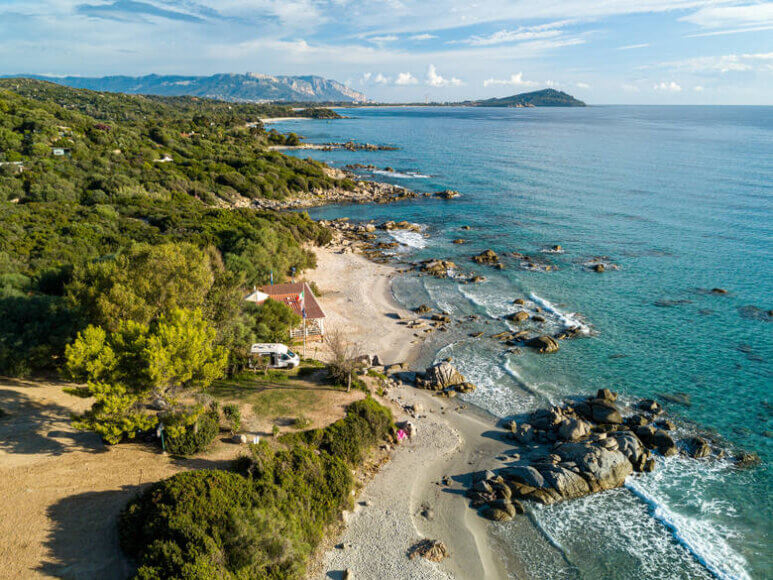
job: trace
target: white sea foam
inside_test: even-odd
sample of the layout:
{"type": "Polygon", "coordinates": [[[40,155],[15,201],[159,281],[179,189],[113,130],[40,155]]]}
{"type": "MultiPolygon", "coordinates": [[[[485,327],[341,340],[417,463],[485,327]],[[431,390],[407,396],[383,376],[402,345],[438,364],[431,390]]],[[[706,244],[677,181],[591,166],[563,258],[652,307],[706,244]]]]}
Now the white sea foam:
{"type": "Polygon", "coordinates": [[[426,179],[430,177],[429,175],[425,175],[417,172],[408,172],[388,171],[379,169],[375,169],[370,172],[374,174],[383,175],[399,179],[426,179]]]}
{"type": "Polygon", "coordinates": [[[530,294],[530,299],[544,310],[553,314],[566,329],[578,327],[583,334],[590,334],[591,330],[589,326],[580,320],[576,313],[565,313],[559,309],[547,300],[533,293],[530,294]]]}
{"type": "Polygon", "coordinates": [[[705,500],[701,487],[713,478],[722,477],[722,469],[711,469],[702,464],[699,472],[694,473],[696,466],[684,459],[676,457],[662,462],[659,471],[645,478],[629,478],[625,486],[648,507],[653,518],[663,525],[672,535],[697,561],[718,578],[743,580],[751,578],[746,571],[747,563],[744,557],[731,547],[728,540],[738,534],[720,523],[717,516],[734,517],[735,511],[729,503],[717,500],[705,500]],[[688,515],[671,510],[660,486],[677,479],[684,485],[690,482],[689,501],[685,507],[699,513],[688,515]]]}
{"type": "Polygon", "coordinates": [[[440,309],[445,312],[451,314],[459,314],[459,307],[453,302],[453,296],[448,295],[452,291],[450,286],[437,281],[430,277],[425,277],[423,285],[425,290],[429,296],[430,300],[440,309]]]}
{"type": "Polygon", "coordinates": [[[404,230],[390,230],[389,233],[391,237],[401,244],[415,249],[424,249],[427,245],[428,241],[422,233],[404,230]]]}
{"type": "Polygon", "coordinates": [[[496,293],[496,289],[484,282],[485,283],[472,285],[458,285],[458,292],[474,304],[482,308],[487,316],[493,319],[497,319],[510,312],[510,308],[508,302],[502,298],[503,293],[496,293]],[[485,291],[494,289],[494,293],[485,291]]]}

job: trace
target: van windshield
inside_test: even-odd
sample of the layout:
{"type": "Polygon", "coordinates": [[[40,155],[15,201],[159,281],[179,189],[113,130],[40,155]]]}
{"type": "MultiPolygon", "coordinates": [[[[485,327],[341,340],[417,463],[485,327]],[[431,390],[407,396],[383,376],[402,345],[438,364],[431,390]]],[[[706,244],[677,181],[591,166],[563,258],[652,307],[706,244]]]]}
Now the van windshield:
{"type": "Polygon", "coordinates": [[[296,356],[293,352],[288,350],[287,355],[285,355],[289,358],[294,358],[296,356]]]}

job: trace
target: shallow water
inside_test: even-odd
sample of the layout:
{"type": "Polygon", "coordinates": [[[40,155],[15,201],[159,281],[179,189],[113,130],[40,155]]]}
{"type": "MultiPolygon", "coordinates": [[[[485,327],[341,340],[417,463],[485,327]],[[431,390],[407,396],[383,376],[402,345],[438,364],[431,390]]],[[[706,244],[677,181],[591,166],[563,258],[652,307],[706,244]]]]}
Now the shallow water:
{"type": "MultiPolygon", "coordinates": [[[[771,471],[773,326],[764,312],[773,307],[773,107],[622,107],[573,109],[502,109],[418,108],[343,110],[349,120],[292,122],[292,128],[314,142],[352,140],[398,146],[398,152],[299,151],[335,165],[359,163],[394,167],[398,174],[378,173],[377,178],[425,191],[459,189],[464,197],[451,201],[428,199],[384,206],[325,207],[310,212],[314,218],[405,219],[426,225],[429,238],[398,232],[406,259],[451,258],[465,271],[482,273],[488,281],[475,285],[407,276],[396,281],[395,294],[409,307],[431,302],[457,317],[475,313],[482,319],[433,338],[444,357],[452,354],[464,373],[480,387],[468,399],[500,416],[524,411],[571,394],[607,387],[638,397],[678,392],[690,394],[690,407],[665,402],[669,411],[716,433],[730,443],[760,453],[764,466],[742,472],[726,464],[670,459],[654,474],[631,479],[627,488],[535,511],[533,516],[546,539],[566,557],[557,563],[537,546],[518,545],[517,538],[509,538],[513,551],[528,563],[533,577],[630,578],[773,577],[771,471]],[[582,324],[588,337],[564,342],[556,356],[507,355],[496,341],[468,338],[469,331],[484,330],[487,336],[507,327],[500,317],[517,309],[512,299],[526,298],[528,310],[542,309],[546,331],[582,324]],[[468,257],[490,247],[499,253],[519,251],[555,266],[555,271],[528,271],[518,259],[506,258],[503,272],[474,264],[468,257]],[[620,268],[600,274],[590,271],[586,265],[599,258],[620,268]],[[555,244],[563,245],[564,253],[543,252],[555,244]],[[708,292],[714,286],[728,289],[727,295],[708,292]],[[466,238],[469,244],[452,245],[455,238],[466,238]]],[[[496,531],[508,540],[507,524],[496,531]]]]}

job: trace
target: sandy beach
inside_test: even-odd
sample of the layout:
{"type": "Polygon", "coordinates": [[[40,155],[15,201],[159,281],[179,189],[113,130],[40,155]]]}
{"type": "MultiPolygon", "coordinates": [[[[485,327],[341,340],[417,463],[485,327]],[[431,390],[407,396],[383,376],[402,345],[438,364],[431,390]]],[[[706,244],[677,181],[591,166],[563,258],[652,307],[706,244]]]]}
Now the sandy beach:
{"type": "MultiPolygon", "coordinates": [[[[407,385],[390,388],[387,395],[397,420],[411,419],[417,425],[417,434],[411,441],[396,448],[390,460],[362,489],[353,512],[345,514],[346,527],[343,533],[320,558],[311,576],[315,578],[340,578],[347,569],[357,578],[501,578],[506,576],[503,564],[491,548],[487,522],[468,508],[466,499],[460,496],[470,484],[473,472],[490,467],[492,457],[506,454],[513,447],[493,436],[494,419],[455,400],[436,397],[407,385]],[[422,558],[408,559],[408,549],[422,538],[442,540],[449,549],[450,557],[438,564],[422,558]],[[419,409],[412,417],[408,410],[419,409]]],[[[392,315],[397,312],[403,319],[416,316],[397,305],[391,292],[391,280],[398,274],[394,267],[372,263],[360,255],[345,253],[335,248],[317,249],[318,268],[306,275],[322,289],[321,301],[331,327],[341,327],[370,354],[378,354],[386,364],[413,361],[421,342],[392,315]]]]}

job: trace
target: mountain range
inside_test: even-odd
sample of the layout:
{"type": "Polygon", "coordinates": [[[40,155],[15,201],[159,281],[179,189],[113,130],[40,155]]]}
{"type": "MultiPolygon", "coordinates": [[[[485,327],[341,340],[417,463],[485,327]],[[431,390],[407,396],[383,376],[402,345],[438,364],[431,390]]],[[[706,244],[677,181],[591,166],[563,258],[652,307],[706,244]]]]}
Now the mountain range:
{"type": "Polygon", "coordinates": [[[59,77],[32,75],[23,76],[45,80],[70,87],[120,93],[172,96],[186,95],[232,101],[251,102],[279,101],[286,102],[341,102],[356,103],[369,101],[366,96],[336,81],[313,75],[303,76],[273,76],[254,73],[240,74],[217,74],[209,76],[175,76],[154,74],[137,77],[126,76],[84,77],[75,76],[59,77]]]}

